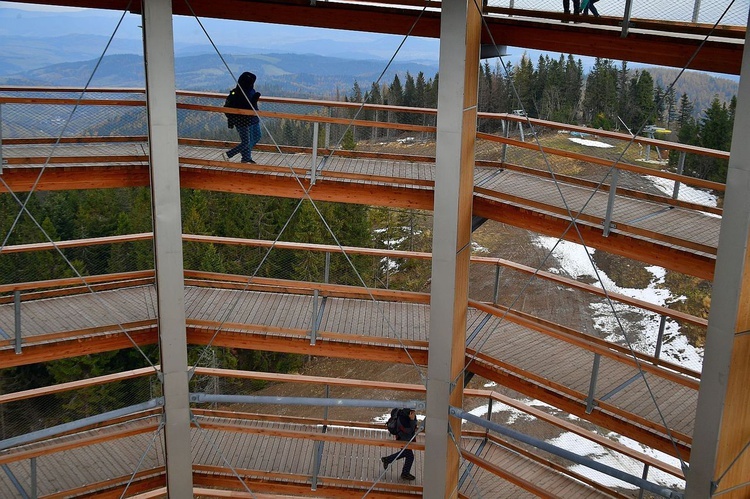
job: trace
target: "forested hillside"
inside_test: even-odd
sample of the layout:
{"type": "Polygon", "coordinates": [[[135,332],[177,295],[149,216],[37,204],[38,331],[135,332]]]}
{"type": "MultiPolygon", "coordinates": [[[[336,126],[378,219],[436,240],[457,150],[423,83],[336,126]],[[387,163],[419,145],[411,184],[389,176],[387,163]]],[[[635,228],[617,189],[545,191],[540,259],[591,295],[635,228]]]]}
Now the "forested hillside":
{"type": "MultiPolygon", "coordinates": [[[[522,109],[533,117],[606,129],[637,130],[648,123],[672,130],[666,139],[728,151],[735,111],[734,99],[713,98],[708,108],[698,110],[687,90],[680,95],[657,82],[649,71],[599,59],[587,76],[580,61],[571,56],[555,58],[542,57],[535,63],[526,58],[506,72],[499,64],[483,63],[479,85],[479,110],[490,112],[512,112],[522,109]]],[[[183,189],[182,196],[183,232],[191,234],[335,244],[312,204],[290,200],[183,189]]],[[[91,190],[34,193],[27,206],[52,240],[67,240],[151,231],[151,204],[149,190],[141,189],[91,190]]],[[[378,209],[352,204],[318,203],[318,208],[342,245],[430,251],[429,215],[412,211],[378,209]]],[[[225,245],[186,243],[184,249],[185,269],[303,280],[322,280],[325,270],[325,254],[276,250],[267,255],[264,250],[225,245]]],[[[0,392],[15,391],[140,367],[145,363],[141,355],[129,350],[3,370],[0,374],[0,392]]],[[[407,71],[395,73],[387,82],[375,83],[367,73],[340,98],[355,102],[436,108],[439,77],[407,71]]],[[[333,255],[330,272],[339,284],[395,285],[401,289],[424,290],[429,278],[429,263],[384,261],[351,256],[360,275],[355,274],[346,258],[333,255]]],[[[67,248],[64,255],[81,275],[92,275],[154,268],[151,242],[67,248]]],[[[69,277],[75,273],[55,251],[1,255],[0,262],[0,283],[12,283],[69,277]]],[[[213,348],[223,366],[274,371],[296,369],[303,360],[298,356],[213,348]]],[[[13,227],[6,245],[47,240],[25,213],[14,223],[20,207],[10,194],[0,194],[0,225],[5,233],[13,227]]],[[[99,386],[73,401],[62,398],[53,402],[72,419],[111,409],[113,400],[126,401],[128,397],[99,386]]],[[[125,112],[79,130],[82,135],[124,135],[145,133],[145,118],[125,112]]],[[[313,137],[310,125],[284,119],[269,123],[267,130],[284,145],[309,145],[313,137]]],[[[195,138],[234,139],[217,114],[213,121],[182,119],[179,130],[195,138]]],[[[666,279],[676,289],[692,290],[688,301],[675,305],[699,315],[706,309],[707,285],[670,276],[666,279]]],[[[690,158],[685,165],[685,173],[720,182],[726,177],[726,162],[709,158],[690,158]]],[[[343,147],[356,148],[358,141],[383,138],[361,126],[348,135],[343,147]]],[[[42,409],[27,405],[3,416],[32,421],[43,418],[42,409]]],[[[398,121],[429,124],[423,114],[401,113],[398,121]]],[[[367,111],[361,118],[388,119],[387,111],[367,111]]],[[[51,69],[36,75],[63,85],[51,69]]],[[[187,87],[209,87],[212,81],[208,77],[187,87]]],[[[259,88],[265,92],[273,77],[259,81],[259,88]]],[[[211,74],[195,59],[190,67],[211,74]]],[[[71,73],[81,70],[76,64],[63,66],[71,73]]],[[[144,388],[133,381],[133,390],[144,388]]],[[[248,68],[249,59],[238,64],[248,68]]]]}

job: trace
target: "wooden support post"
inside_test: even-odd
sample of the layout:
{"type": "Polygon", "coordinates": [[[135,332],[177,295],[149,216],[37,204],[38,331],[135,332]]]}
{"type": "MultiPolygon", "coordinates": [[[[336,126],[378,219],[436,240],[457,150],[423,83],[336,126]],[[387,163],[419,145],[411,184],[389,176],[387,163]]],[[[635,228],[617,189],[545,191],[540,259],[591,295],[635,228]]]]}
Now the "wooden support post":
{"type": "Polygon", "coordinates": [[[457,498],[460,457],[456,442],[460,441],[461,421],[449,414],[450,406],[463,407],[463,370],[465,363],[466,320],[468,301],[468,280],[471,240],[472,203],[481,25],[481,14],[473,0],[446,0],[442,2],[440,48],[440,82],[438,100],[436,170],[434,205],[434,217],[427,403],[424,498],[457,498]]]}

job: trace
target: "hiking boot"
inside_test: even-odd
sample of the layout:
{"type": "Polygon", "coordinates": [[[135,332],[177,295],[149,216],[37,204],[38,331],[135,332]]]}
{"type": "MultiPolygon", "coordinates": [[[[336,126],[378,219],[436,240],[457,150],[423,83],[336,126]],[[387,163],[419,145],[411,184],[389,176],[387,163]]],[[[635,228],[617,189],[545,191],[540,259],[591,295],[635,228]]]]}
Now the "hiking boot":
{"type": "Polygon", "coordinates": [[[388,464],[389,464],[386,458],[385,457],[381,457],[381,461],[383,465],[383,468],[386,469],[388,468],[388,464]]]}
{"type": "Polygon", "coordinates": [[[413,475],[409,473],[402,473],[401,476],[402,479],[410,481],[415,480],[416,477],[413,475]]]}

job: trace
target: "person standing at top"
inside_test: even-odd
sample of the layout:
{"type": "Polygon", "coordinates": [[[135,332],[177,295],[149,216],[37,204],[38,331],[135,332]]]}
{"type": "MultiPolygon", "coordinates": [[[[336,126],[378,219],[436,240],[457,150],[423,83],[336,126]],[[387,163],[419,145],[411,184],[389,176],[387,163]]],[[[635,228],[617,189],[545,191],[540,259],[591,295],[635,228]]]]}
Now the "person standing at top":
{"type": "MultiPolygon", "coordinates": [[[[251,115],[226,113],[229,128],[236,128],[241,143],[224,153],[225,161],[240,153],[242,162],[256,164],[252,157],[252,149],[260,139],[261,135],[260,121],[257,112],[251,115]]],[[[261,95],[253,88],[257,78],[252,72],[243,72],[238,79],[238,84],[228,95],[225,103],[225,107],[258,111],[258,101],[261,95]]]]}
{"type": "MultiPolygon", "coordinates": [[[[579,15],[581,10],[580,9],[580,0],[573,0],[573,9],[574,7],[573,14],[575,15],[579,15]]],[[[563,0],[563,5],[564,13],[566,14],[570,14],[570,0],[563,0]]]]}
{"type": "MultiPolygon", "coordinates": [[[[413,409],[404,408],[399,411],[398,420],[398,433],[395,438],[400,441],[409,442],[413,440],[417,428],[416,413],[413,409]]],[[[412,450],[407,447],[381,459],[384,468],[387,469],[389,464],[395,460],[404,459],[404,463],[402,469],[401,478],[408,481],[415,480],[415,476],[410,473],[414,460],[414,454],[412,450]]]]}

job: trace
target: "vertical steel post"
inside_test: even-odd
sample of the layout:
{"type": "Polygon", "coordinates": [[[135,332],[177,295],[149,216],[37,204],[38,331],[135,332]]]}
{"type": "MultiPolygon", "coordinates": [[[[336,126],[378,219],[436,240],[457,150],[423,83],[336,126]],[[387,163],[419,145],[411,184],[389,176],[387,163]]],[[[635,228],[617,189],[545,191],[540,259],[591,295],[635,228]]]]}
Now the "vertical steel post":
{"type": "Polygon", "coordinates": [[[3,124],[2,115],[2,104],[0,104],[0,176],[3,172],[3,165],[4,163],[2,151],[3,147],[2,124],[3,124]]]}
{"type": "MultiPolygon", "coordinates": [[[[649,464],[645,463],[644,464],[644,469],[642,475],[643,480],[647,480],[649,471],[649,464]]],[[[643,499],[645,490],[641,487],[639,492],[638,499],[643,499]]]]}
{"type": "Polygon", "coordinates": [[[658,359],[659,358],[663,342],[663,337],[665,330],[666,320],[666,316],[662,314],[660,321],[659,330],[655,347],[654,357],[658,359]]]}
{"type": "Polygon", "coordinates": [[[691,21],[694,23],[698,23],[699,14],[700,12],[701,0],[695,0],[694,5],[694,7],[691,21]]]}
{"type": "MultiPolygon", "coordinates": [[[[679,157],[677,174],[682,175],[684,171],[684,164],[686,155],[686,151],[681,151],[679,157]]],[[[679,192],[680,186],[680,182],[675,180],[672,197],[674,199],[678,199],[679,192]]]]}
{"type": "Polygon", "coordinates": [[[22,340],[21,317],[21,299],[20,290],[14,290],[14,307],[15,329],[15,354],[22,354],[22,340]]]}
{"type": "Polygon", "coordinates": [[[595,405],[595,395],[599,369],[601,355],[596,352],[594,359],[592,367],[592,371],[590,383],[589,392],[586,401],[586,413],[589,414],[592,412],[595,405]]]}
{"type": "Polygon", "coordinates": [[[30,495],[31,499],[38,499],[37,470],[37,458],[33,456],[30,460],[30,490],[31,488],[30,495]]]}
{"type": "Polygon", "coordinates": [[[627,37],[629,29],[631,16],[632,6],[632,0],[626,0],[624,9],[622,25],[621,38],[627,37]]]}
{"type": "Polygon", "coordinates": [[[494,286],[493,297],[493,302],[496,306],[497,305],[499,296],[499,281],[501,269],[499,263],[496,267],[494,286]]]}
{"type": "Polygon", "coordinates": [[[325,264],[324,277],[324,281],[325,283],[329,283],[330,270],[331,260],[331,253],[326,251],[325,256],[325,264]]]}
{"type": "Polygon", "coordinates": [[[310,336],[310,344],[315,346],[316,342],[317,326],[318,306],[319,290],[315,289],[313,292],[312,322],[310,336]]]}
{"type": "MultiPolygon", "coordinates": [[[[501,121],[503,131],[503,135],[506,139],[509,138],[510,123],[506,119],[501,121]]],[[[501,163],[505,164],[507,153],[507,144],[503,142],[501,152],[501,163]]]]}
{"type": "Polygon", "coordinates": [[[319,123],[315,122],[313,125],[312,154],[311,177],[311,185],[314,185],[316,181],[317,165],[318,145],[319,123]]]}
{"type": "Polygon", "coordinates": [[[614,207],[616,196],[616,191],[617,185],[619,178],[620,170],[615,167],[613,174],[609,194],[606,214],[605,215],[605,219],[603,223],[603,236],[606,237],[609,235],[611,227],[612,215],[614,207]]]}
{"type": "MultiPolygon", "coordinates": [[[[331,122],[327,122],[325,126],[325,133],[324,146],[326,150],[330,149],[331,122]]],[[[327,113],[328,117],[332,117],[332,109],[333,108],[329,107],[327,109],[327,113]]]]}
{"type": "Polygon", "coordinates": [[[168,0],[144,0],[142,18],[146,79],[150,172],[151,181],[154,255],[155,261],[160,359],[164,398],[164,438],[167,490],[169,498],[190,498],[193,494],[186,330],[185,313],[179,169],[172,14],[172,2],[168,0]]]}

